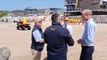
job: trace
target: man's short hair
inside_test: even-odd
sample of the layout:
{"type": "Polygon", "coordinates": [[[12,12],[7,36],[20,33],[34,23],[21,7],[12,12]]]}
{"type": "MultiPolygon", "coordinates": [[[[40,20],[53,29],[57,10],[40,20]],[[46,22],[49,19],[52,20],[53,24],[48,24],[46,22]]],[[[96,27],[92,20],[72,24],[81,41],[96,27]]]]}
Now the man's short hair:
{"type": "Polygon", "coordinates": [[[52,21],[56,21],[57,19],[60,15],[57,13],[56,13],[52,15],[51,18],[52,21]]]}
{"type": "Polygon", "coordinates": [[[82,15],[92,15],[92,11],[90,9],[86,9],[82,11],[82,15]]]}

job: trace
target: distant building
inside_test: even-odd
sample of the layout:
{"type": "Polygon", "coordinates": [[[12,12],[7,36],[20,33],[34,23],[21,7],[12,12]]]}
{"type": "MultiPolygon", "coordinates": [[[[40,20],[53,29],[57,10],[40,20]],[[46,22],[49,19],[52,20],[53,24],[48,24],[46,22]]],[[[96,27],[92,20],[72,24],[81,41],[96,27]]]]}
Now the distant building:
{"type": "MultiPolygon", "coordinates": [[[[95,11],[94,13],[96,14],[96,10],[97,11],[106,11],[107,13],[107,11],[103,9],[107,9],[107,0],[65,0],[65,6],[66,8],[65,15],[80,15],[81,13],[80,14],[81,10],[86,9],[90,9],[94,11],[95,11]]],[[[99,13],[101,14],[103,12],[99,13]]]]}
{"type": "Polygon", "coordinates": [[[78,4],[78,8],[83,9],[96,9],[100,8],[100,4],[101,0],[77,0],[79,1],[78,4]]]}
{"type": "Polygon", "coordinates": [[[15,10],[11,12],[18,16],[30,16],[36,14],[36,12],[39,10],[35,9],[25,8],[27,9],[21,10],[15,10]]]}
{"type": "Polygon", "coordinates": [[[66,11],[71,11],[75,10],[76,6],[76,1],[74,0],[65,0],[66,11]]]}
{"type": "Polygon", "coordinates": [[[64,15],[66,16],[70,16],[68,17],[72,18],[76,19],[74,18],[79,19],[81,20],[79,21],[82,21],[81,16],[80,18],[81,12],[82,10],[87,9],[91,9],[93,13],[93,17],[95,22],[98,23],[107,23],[107,0],[65,0],[65,3],[66,11],[64,11],[64,15]]]}
{"type": "Polygon", "coordinates": [[[107,8],[107,0],[101,0],[100,7],[103,8],[107,8]]]}
{"type": "Polygon", "coordinates": [[[16,10],[12,11],[15,15],[22,16],[26,15],[25,16],[40,15],[38,16],[43,15],[47,15],[55,13],[63,14],[64,10],[65,9],[57,8],[49,8],[37,9],[27,8],[23,10],[16,10]]]}
{"type": "Polygon", "coordinates": [[[78,11],[78,2],[80,1],[76,0],[65,0],[65,4],[66,10],[64,14],[67,15],[71,15],[70,11],[71,12],[76,12],[77,9],[78,11]]]}
{"type": "Polygon", "coordinates": [[[65,3],[66,11],[72,11],[79,8],[80,9],[94,9],[101,8],[101,4],[102,5],[106,6],[104,7],[107,8],[107,0],[65,0],[65,3]]]}

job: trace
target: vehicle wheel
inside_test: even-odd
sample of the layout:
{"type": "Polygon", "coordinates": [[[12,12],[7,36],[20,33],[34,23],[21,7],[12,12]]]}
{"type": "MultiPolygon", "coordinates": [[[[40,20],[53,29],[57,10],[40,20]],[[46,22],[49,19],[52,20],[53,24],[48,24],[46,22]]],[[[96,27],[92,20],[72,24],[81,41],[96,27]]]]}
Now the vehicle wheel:
{"type": "Polygon", "coordinates": [[[17,30],[21,29],[20,28],[20,26],[17,26],[17,30]]]}
{"type": "Polygon", "coordinates": [[[25,27],[24,26],[20,27],[23,29],[21,30],[25,30],[25,27]]]}
{"type": "Polygon", "coordinates": [[[31,27],[29,26],[26,28],[29,30],[31,30],[31,27]]]}

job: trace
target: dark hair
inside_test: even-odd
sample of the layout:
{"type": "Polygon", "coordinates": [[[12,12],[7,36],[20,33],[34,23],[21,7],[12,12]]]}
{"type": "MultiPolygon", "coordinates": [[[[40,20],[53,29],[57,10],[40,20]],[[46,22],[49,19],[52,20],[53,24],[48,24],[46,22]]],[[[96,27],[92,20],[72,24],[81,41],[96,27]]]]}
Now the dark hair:
{"type": "Polygon", "coordinates": [[[56,17],[57,19],[60,15],[57,13],[56,13],[52,15],[51,18],[52,21],[56,21],[56,17]]]}

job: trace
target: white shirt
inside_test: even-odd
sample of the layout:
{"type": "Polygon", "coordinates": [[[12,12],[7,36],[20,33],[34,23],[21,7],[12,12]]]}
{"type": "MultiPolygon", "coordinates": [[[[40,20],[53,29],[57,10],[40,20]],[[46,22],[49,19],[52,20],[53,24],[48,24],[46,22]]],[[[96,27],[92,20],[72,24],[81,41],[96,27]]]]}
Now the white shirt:
{"type": "Polygon", "coordinates": [[[67,28],[71,35],[73,34],[73,29],[71,25],[66,25],[66,27],[63,25],[64,28],[67,28]]]}
{"type": "Polygon", "coordinates": [[[67,28],[71,35],[73,34],[73,29],[71,25],[67,25],[67,28]]]}
{"type": "Polygon", "coordinates": [[[35,30],[33,33],[34,39],[35,37],[36,42],[42,41],[43,40],[41,34],[38,30],[35,30]]]}

